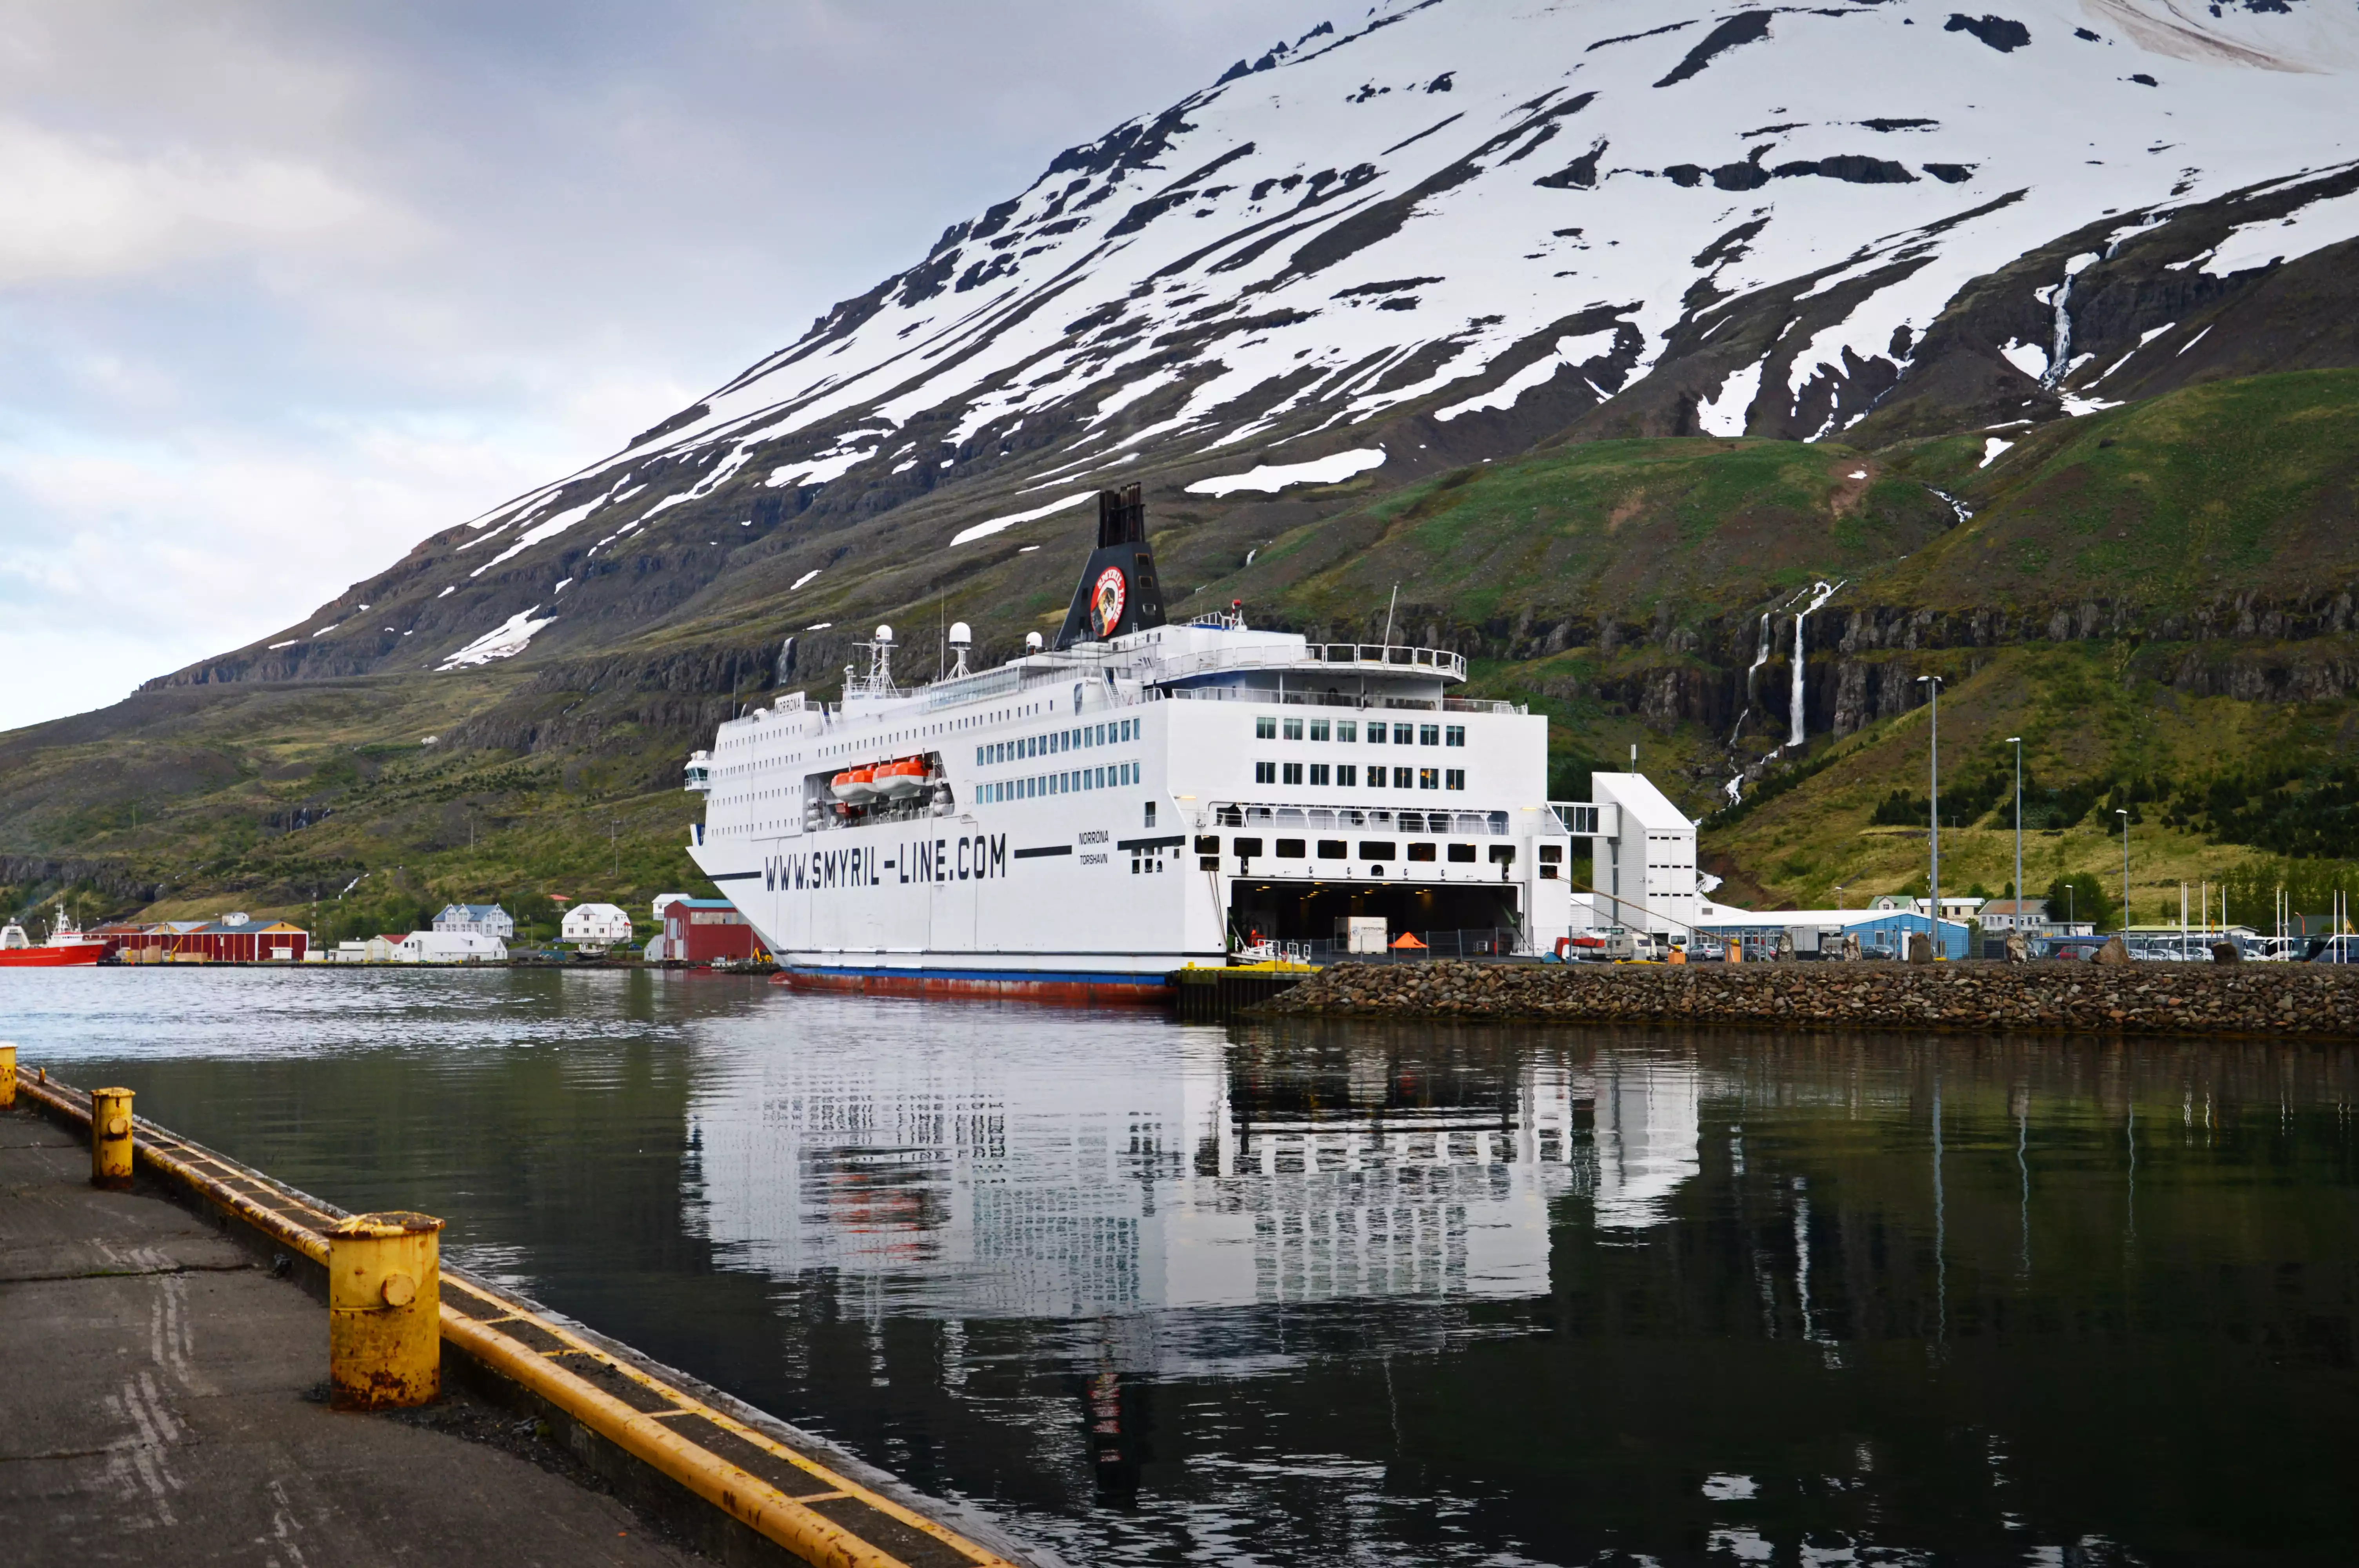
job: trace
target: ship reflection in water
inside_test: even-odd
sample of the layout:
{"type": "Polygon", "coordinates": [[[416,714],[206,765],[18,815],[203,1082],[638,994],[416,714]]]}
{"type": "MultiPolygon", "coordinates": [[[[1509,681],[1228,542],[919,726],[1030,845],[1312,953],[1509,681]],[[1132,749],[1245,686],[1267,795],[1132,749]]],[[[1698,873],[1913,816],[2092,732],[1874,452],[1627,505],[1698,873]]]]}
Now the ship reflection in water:
{"type": "MultiPolygon", "coordinates": [[[[1615,1056],[1577,1069],[1560,1062],[1406,1063],[1377,1042],[1343,1045],[1311,1065],[1229,1047],[1220,1032],[1114,1021],[1075,1034],[1073,1057],[1058,1051],[1032,1018],[999,1012],[962,1021],[957,1043],[930,1046],[925,1009],[880,1021],[876,1003],[858,1003],[861,1027],[797,1029],[794,1044],[707,1083],[691,1106],[699,1148],[690,1222],[732,1262],[790,1279],[824,1269],[844,1284],[890,1294],[894,1312],[956,1318],[1059,1319],[1338,1300],[1516,1298],[1548,1291],[1550,1204],[1565,1198],[1593,1206],[1599,1226],[1634,1229],[1662,1222],[1670,1194],[1698,1171],[1698,1077],[1692,1063],[1653,1055],[1615,1056]]],[[[1238,1342],[1212,1354],[1220,1361],[1279,1354],[1274,1346],[1238,1342]]]]}
{"type": "Polygon", "coordinates": [[[340,977],[174,973],[166,1029],[138,972],[31,976],[10,1022],[24,1053],[74,1081],[130,1083],[157,1119],[354,1210],[414,1206],[451,1217],[446,1253],[838,1441],[933,1493],[973,1500],[1070,1564],[2359,1562],[2359,1054],[2334,1046],[1293,1024],[1188,1029],[1156,1016],[802,995],[738,979],[516,972],[340,977]]]}

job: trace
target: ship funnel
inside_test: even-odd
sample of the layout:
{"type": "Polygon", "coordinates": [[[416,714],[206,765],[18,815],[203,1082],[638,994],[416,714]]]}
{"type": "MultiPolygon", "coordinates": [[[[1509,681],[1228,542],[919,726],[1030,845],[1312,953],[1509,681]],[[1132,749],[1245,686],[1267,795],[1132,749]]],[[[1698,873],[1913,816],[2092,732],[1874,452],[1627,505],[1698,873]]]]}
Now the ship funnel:
{"type": "Polygon", "coordinates": [[[1061,650],[1083,642],[1103,642],[1127,633],[1166,624],[1152,550],[1147,542],[1140,485],[1134,484],[1120,491],[1100,491],[1097,544],[1082,572],[1056,646],[1061,650]]]}

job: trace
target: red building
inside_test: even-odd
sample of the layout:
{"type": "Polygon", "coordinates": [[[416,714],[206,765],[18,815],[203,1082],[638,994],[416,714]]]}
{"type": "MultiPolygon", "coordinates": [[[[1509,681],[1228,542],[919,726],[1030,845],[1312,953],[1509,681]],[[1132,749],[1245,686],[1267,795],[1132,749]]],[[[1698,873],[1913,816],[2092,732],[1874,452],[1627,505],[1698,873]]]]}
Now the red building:
{"type": "Polygon", "coordinates": [[[664,907],[664,959],[707,965],[716,958],[751,958],[757,947],[756,933],[742,913],[726,900],[681,898],[669,901],[664,907]]]}
{"type": "Polygon", "coordinates": [[[165,922],[130,934],[111,928],[106,935],[112,955],[131,963],[185,962],[256,963],[305,961],[310,941],[309,933],[286,922],[256,922],[238,915],[209,923],[165,922]]]}

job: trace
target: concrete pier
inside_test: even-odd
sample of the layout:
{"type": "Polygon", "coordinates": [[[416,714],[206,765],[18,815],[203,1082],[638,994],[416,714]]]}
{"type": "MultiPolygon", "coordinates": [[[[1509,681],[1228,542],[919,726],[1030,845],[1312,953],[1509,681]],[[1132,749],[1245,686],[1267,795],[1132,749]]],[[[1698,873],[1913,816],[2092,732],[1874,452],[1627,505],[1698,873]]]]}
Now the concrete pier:
{"type": "Polygon", "coordinates": [[[440,1222],[416,1214],[354,1217],[148,1122],[132,1119],[136,1180],[129,1190],[101,1189],[90,1147],[92,1125],[114,1126],[108,1101],[18,1067],[15,1108],[0,1110],[0,1541],[27,1561],[342,1563],[638,1563],[682,1561],[684,1552],[739,1563],[806,1563],[823,1568],[1023,1568],[1024,1557],[984,1519],[912,1491],[848,1454],[526,1299],[426,1258],[339,1259],[335,1238],[358,1231],[424,1235],[440,1222]],[[332,1409],[330,1303],[353,1312],[434,1308],[440,1352],[402,1340],[405,1395],[431,1404],[368,1415],[332,1409]],[[330,1266],[360,1269],[363,1300],[331,1288],[330,1266]]]}
{"type": "Polygon", "coordinates": [[[328,1343],[322,1305],[268,1260],[157,1193],[94,1190],[88,1143],[22,1103],[0,1115],[0,1555],[19,1563],[363,1564],[385,1562],[651,1564],[690,1561],[625,1505],[519,1455],[459,1434],[470,1429],[506,1433],[513,1416],[458,1400],[438,1421],[334,1413],[323,1400],[328,1343]]]}

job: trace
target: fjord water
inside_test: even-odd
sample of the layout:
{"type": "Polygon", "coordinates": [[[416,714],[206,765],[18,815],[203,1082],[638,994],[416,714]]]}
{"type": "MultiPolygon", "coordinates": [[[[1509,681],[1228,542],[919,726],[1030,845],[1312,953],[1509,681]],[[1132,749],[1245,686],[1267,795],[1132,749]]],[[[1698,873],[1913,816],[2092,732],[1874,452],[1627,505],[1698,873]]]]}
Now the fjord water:
{"type": "Polygon", "coordinates": [[[971,1500],[1070,1563],[2200,1562],[2359,1559],[2359,1052],[2325,1046],[1362,1026],[1181,1027],[1153,1014],[798,996],[750,979],[638,972],[174,969],[10,976],[0,1032],[69,1082],[132,1086],[142,1112],[348,1208],[416,1207],[447,1217],[450,1255],[851,1448],[926,1489],[971,1500]]]}

